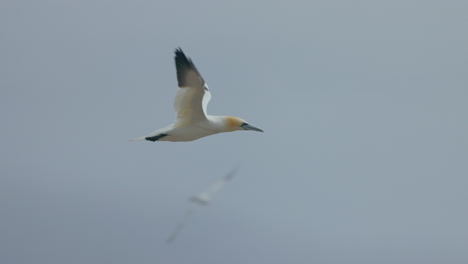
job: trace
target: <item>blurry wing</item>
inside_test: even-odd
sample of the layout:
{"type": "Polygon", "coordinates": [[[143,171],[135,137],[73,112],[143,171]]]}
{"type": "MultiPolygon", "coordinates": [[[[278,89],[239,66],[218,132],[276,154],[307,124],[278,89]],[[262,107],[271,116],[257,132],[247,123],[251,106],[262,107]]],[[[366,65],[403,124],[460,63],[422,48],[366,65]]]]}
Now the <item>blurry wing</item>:
{"type": "Polygon", "coordinates": [[[224,185],[234,177],[240,167],[237,166],[222,179],[210,186],[208,190],[205,192],[208,193],[211,197],[215,193],[222,189],[224,185]]]}
{"type": "Polygon", "coordinates": [[[196,121],[206,119],[206,112],[207,106],[211,98],[211,95],[203,78],[190,58],[187,57],[180,48],[175,50],[175,60],[179,90],[177,92],[174,104],[174,107],[177,114],[177,120],[184,122],[196,121]]]}
{"type": "Polygon", "coordinates": [[[194,214],[197,208],[196,209],[196,205],[195,205],[188,211],[187,211],[183,218],[181,222],[177,224],[176,228],[170,236],[166,241],[166,244],[170,244],[171,243],[176,239],[178,235],[183,229],[185,225],[188,221],[190,217],[190,216],[194,214]]]}
{"type": "Polygon", "coordinates": [[[193,204],[192,208],[186,213],[183,219],[176,227],[176,228],[171,235],[166,241],[166,244],[168,244],[175,240],[184,227],[191,215],[195,212],[199,205],[207,205],[211,200],[214,193],[218,191],[229,181],[234,177],[240,167],[237,165],[234,169],[223,178],[214,184],[205,192],[199,194],[190,198],[190,200],[193,204]]]}
{"type": "Polygon", "coordinates": [[[237,173],[239,169],[240,165],[238,163],[233,169],[232,171],[227,174],[224,178],[224,179],[226,182],[232,180],[232,179],[237,173]]]}

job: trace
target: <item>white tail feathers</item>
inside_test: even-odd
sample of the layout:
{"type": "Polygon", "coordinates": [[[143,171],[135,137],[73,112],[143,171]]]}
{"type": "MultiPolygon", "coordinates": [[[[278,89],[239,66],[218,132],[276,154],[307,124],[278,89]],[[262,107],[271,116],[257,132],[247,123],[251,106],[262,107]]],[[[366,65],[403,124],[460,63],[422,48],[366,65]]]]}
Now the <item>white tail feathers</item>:
{"type": "Polygon", "coordinates": [[[144,137],[140,137],[138,138],[131,139],[128,141],[136,141],[141,140],[146,138],[144,137]]]}

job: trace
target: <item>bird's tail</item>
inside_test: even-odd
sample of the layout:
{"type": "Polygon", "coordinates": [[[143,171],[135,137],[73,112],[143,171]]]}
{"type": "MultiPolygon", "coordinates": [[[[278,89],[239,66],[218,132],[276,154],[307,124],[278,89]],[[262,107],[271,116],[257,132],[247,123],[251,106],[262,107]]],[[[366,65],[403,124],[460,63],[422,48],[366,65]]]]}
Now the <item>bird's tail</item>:
{"type": "Polygon", "coordinates": [[[128,141],[136,141],[141,140],[146,138],[144,137],[140,137],[138,138],[131,139],[128,141]]]}

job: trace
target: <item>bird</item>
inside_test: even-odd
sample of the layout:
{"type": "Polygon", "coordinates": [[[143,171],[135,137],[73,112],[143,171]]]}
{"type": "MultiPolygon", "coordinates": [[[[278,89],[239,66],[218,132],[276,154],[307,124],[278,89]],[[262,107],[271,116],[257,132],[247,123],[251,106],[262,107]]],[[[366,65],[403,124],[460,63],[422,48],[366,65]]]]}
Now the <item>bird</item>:
{"type": "Polygon", "coordinates": [[[216,116],[207,114],[207,107],[211,98],[211,94],[207,84],[191,59],[185,55],[180,47],[175,50],[175,57],[176,73],[178,84],[178,88],[174,102],[174,106],[176,113],[176,120],[171,124],[163,128],[159,129],[149,135],[129,140],[134,141],[145,139],[153,142],[160,141],[183,142],[196,140],[200,138],[215,134],[224,132],[243,131],[252,131],[263,132],[263,130],[250,124],[242,118],[230,116],[216,116]]]}
{"type": "Polygon", "coordinates": [[[170,244],[176,239],[178,235],[182,230],[189,219],[196,211],[199,207],[208,205],[212,200],[215,193],[219,191],[223,188],[225,184],[232,180],[232,179],[237,173],[239,166],[237,166],[232,170],[225,176],[210,186],[207,191],[198,194],[191,197],[188,201],[192,202],[192,207],[188,210],[184,216],[183,220],[179,223],[177,225],[175,229],[172,233],[166,240],[166,244],[170,244]]]}
{"type": "Polygon", "coordinates": [[[212,201],[214,194],[221,190],[224,186],[227,183],[232,180],[232,178],[236,175],[239,168],[238,166],[237,166],[223,178],[211,185],[207,191],[200,193],[191,197],[190,200],[191,202],[196,203],[202,205],[207,205],[212,201]]]}

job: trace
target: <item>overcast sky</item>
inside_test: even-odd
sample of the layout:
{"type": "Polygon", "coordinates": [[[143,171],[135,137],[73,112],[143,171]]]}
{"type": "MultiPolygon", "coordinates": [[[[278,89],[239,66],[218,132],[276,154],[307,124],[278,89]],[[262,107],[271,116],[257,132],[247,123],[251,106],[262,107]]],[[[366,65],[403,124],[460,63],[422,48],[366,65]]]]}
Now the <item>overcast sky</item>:
{"type": "Polygon", "coordinates": [[[214,0],[182,1],[105,0],[61,1],[3,0],[0,4],[0,116],[2,120],[0,158],[0,264],[203,263],[211,264],[266,263],[358,263],[363,264],[468,263],[468,119],[468,4],[467,0],[319,1],[218,1],[214,0]],[[172,105],[177,85],[172,51],[179,46],[192,58],[210,87],[213,97],[208,109],[210,114],[240,116],[266,133],[240,132],[219,134],[188,143],[128,141],[170,124],[175,118],[172,105]],[[229,172],[239,162],[240,170],[236,178],[217,194],[212,204],[199,210],[171,245],[163,244],[190,205],[187,198],[202,191],[229,172]]]}

